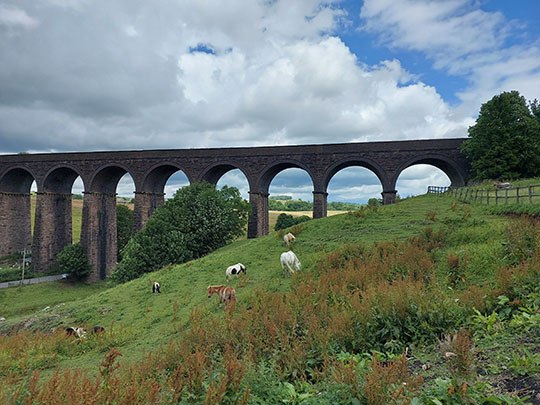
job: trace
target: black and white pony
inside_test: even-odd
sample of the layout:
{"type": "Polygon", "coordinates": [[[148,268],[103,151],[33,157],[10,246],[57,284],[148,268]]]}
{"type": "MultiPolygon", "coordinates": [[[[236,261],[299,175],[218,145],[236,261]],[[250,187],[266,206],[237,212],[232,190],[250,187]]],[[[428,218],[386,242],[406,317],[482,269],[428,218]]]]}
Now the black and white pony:
{"type": "Polygon", "coordinates": [[[155,294],[159,294],[160,292],[160,286],[159,282],[155,282],[153,283],[152,292],[155,294]]]}
{"type": "Polygon", "coordinates": [[[246,274],[246,268],[243,264],[239,263],[236,264],[231,266],[229,266],[226,270],[226,276],[227,282],[229,282],[232,275],[236,275],[238,277],[239,272],[244,272],[242,273],[246,274]]]}

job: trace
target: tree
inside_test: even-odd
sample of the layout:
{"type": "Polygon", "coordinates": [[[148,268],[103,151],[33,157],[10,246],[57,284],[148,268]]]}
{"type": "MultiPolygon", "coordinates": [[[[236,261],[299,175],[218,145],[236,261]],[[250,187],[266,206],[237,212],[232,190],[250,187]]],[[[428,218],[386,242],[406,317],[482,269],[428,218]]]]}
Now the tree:
{"type": "Polygon", "coordinates": [[[118,204],[116,213],[117,217],[117,246],[118,260],[120,261],[122,258],[122,249],[126,246],[132,235],[133,227],[133,211],[126,206],[122,204],[118,204]]]}
{"type": "Polygon", "coordinates": [[[83,279],[90,273],[91,267],[88,262],[88,258],[86,253],[80,243],[76,243],[65,247],[57,256],[57,261],[59,269],[63,272],[71,275],[78,279],[83,279]]]}
{"type": "Polygon", "coordinates": [[[529,109],[524,98],[516,91],[501,93],[482,105],[479,116],[475,125],[469,128],[469,139],[463,142],[461,149],[471,164],[471,178],[476,179],[509,179],[523,177],[530,177],[540,174],[540,123],[533,115],[529,109]]]}
{"type": "Polygon", "coordinates": [[[244,234],[251,205],[240,196],[238,189],[225,186],[219,191],[210,183],[203,182],[193,184],[177,191],[173,197],[155,211],[142,230],[130,239],[123,251],[123,258],[111,276],[114,280],[122,282],[138,277],[144,273],[156,270],[168,264],[181,263],[207,254],[244,234]]]}

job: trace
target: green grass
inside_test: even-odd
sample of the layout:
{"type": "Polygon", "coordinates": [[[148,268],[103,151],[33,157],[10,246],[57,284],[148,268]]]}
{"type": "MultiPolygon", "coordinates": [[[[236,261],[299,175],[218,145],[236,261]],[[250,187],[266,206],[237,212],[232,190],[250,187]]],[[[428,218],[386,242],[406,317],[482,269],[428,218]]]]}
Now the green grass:
{"type": "Polygon", "coordinates": [[[86,297],[97,293],[107,288],[105,283],[101,282],[92,284],[76,283],[65,281],[58,281],[39,284],[19,286],[0,290],[0,308],[2,308],[0,315],[9,319],[15,317],[23,317],[40,310],[48,306],[53,307],[59,304],[80,300],[86,297]]]}
{"type": "MultiPolygon", "coordinates": [[[[106,283],[74,286],[63,283],[48,283],[36,286],[29,286],[0,292],[0,308],[9,308],[0,315],[9,319],[0,324],[0,334],[22,325],[45,330],[70,325],[100,325],[120,331],[122,338],[115,347],[123,353],[122,363],[131,363],[141,359],[144,354],[180,337],[179,330],[189,327],[189,316],[194,308],[201,310],[204,316],[224,313],[217,305],[217,298],[207,299],[206,286],[214,284],[225,284],[225,270],[228,265],[241,262],[247,267],[247,276],[232,280],[230,284],[236,288],[240,308],[258,291],[290,291],[292,278],[282,278],[279,257],[285,249],[279,233],[273,232],[267,236],[253,240],[240,240],[198,260],[165,268],[125,284],[114,287],[106,283]],[[162,287],[162,295],[151,294],[151,282],[158,279],[162,287]],[[41,310],[47,306],[51,308],[46,311],[41,310]]],[[[311,221],[303,224],[293,248],[302,263],[302,272],[310,273],[324,256],[350,243],[370,245],[377,241],[402,240],[421,233],[428,227],[436,230],[443,226],[446,233],[445,245],[433,253],[437,263],[436,272],[442,287],[448,271],[446,259],[450,252],[468,259],[467,284],[483,285],[493,283],[495,270],[500,266],[503,254],[504,229],[512,219],[491,214],[481,206],[455,204],[456,199],[446,196],[428,195],[403,200],[396,204],[379,208],[376,212],[368,212],[364,217],[349,213],[311,221]]],[[[53,364],[45,369],[42,377],[50,376],[56,368],[82,368],[95,375],[103,358],[103,352],[88,350],[73,356],[58,356],[53,364]]],[[[417,348],[417,359],[434,362],[433,347],[417,348]]],[[[425,373],[427,377],[445,372],[436,366],[425,373]]],[[[478,345],[488,351],[495,350],[488,342],[480,340],[478,345]]],[[[502,367],[502,359],[491,360],[495,367],[502,367]]],[[[510,340],[513,330],[504,337],[510,340]]]]}
{"type": "MultiPolygon", "coordinates": [[[[217,311],[217,301],[206,299],[206,286],[213,284],[225,284],[225,270],[228,265],[241,262],[247,267],[246,285],[238,288],[238,297],[240,302],[259,288],[271,291],[287,291],[290,287],[290,278],[282,279],[279,257],[284,250],[282,240],[278,233],[274,232],[269,235],[258,239],[237,241],[201,259],[167,268],[133,281],[66,304],[62,308],[38,314],[35,326],[51,327],[72,324],[125,325],[133,337],[121,350],[126,353],[122,359],[132,361],[140,357],[142,352],[165,343],[175,333],[172,327],[173,307],[176,300],[179,304],[178,320],[185,324],[192,308],[199,308],[206,312],[217,311]],[[151,280],[159,280],[162,286],[162,294],[156,297],[151,294],[151,280]]],[[[451,211],[452,198],[430,195],[406,200],[394,205],[383,207],[363,218],[350,214],[344,214],[311,221],[305,224],[293,248],[302,263],[303,271],[309,271],[325,254],[340,248],[347,243],[359,243],[370,245],[376,241],[397,239],[403,240],[429,227],[437,229],[446,221],[460,223],[463,213],[451,211]],[[436,207],[436,222],[426,219],[426,213],[436,207]]],[[[482,243],[480,236],[477,242],[470,237],[476,233],[487,235],[494,238],[501,233],[503,220],[499,217],[491,217],[479,212],[474,214],[486,218],[471,231],[456,232],[454,243],[459,244],[465,240],[470,248],[475,249],[482,243]]],[[[95,363],[82,356],[69,362],[71,366],[75,365],[85,368],[95,367],[95,363]]],[[[15,317],[2,324],[0,331],[22,322],[27,317],[15,317]]],[[[45,292],[42,301],[35,307],[43,307],[67,300],[49,300],[45,292]]],[[[47,291],[50,287],[43,286],[36,289],[47,291]]],[[[231,285],[238,286],[238,281],[233,278],[231,285]]],[[[59,291],[51,291],[50,295],[55,296],[59,291]]]]}

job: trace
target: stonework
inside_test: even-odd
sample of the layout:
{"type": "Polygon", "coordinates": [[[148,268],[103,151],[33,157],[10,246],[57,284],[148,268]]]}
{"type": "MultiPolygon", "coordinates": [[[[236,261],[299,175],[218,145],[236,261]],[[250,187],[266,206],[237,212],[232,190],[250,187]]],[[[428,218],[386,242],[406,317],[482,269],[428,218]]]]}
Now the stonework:
{"type": "Polygon", "coordinates": [[[215,184],[223,174],[237,168],[245,175],[249,185],[252,214],[248,223],[248,237],[253,238],[265,235],[269,232],[268,215],[268,192],[271,181],[282,170],[294,167],[304,169],[313,181],[314,218],[326,217],[327,211],[327,187],[333,175],[346,167],[361,166],[370,169],[381,181],[383,203],[388,204],[395,202],[397,179],[403,170],[415,164],[428,164],[439,168],[447,174],[454,186],[464,185],[470,168],[458,148],[464,139],[427,140],[269,147],[101,152],[10,155],[0,156],[0,256],[33,246],[33,267],[41,272],[55,264],[55,256],[63,247],[71,242],[71,202],[69,194],[75,179],[80,175],[85,187],[81,240],[94,270],[90,278],[91,282],[105,278],[116,264],[116,209],[115,192],[118,181],[126,173],[130,174],[135,184],[134,232],[142,228],[155,209],[164,203],[164,187],[169,177],[177,170],[182,170],[191,182],[208,181],[215,184]],[[30,221],[30,185],[36,180],[38,190],[35,229],[32,244],[30,221]]]}

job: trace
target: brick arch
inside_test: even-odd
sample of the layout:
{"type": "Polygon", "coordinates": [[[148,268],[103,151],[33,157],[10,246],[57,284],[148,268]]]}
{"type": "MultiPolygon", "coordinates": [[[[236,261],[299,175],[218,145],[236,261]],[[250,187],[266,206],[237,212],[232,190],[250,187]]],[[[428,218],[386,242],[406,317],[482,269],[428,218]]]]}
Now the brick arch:
{"type": "Polygon", "coordinates": [[[129,169],[128,167],[122,164],[114,163],[116,164],[109,164],[101,167],[94,172],[89,182],[89,191],[110,194],[115,194],[119,180],[127,173],[130,174],[137,189],[137,179],[129,169]]]}
{"type": "Polygon", "coordinates": [[[384,169],[376,162],[370,159],[366,158],[359,159],[355,158],[347,158],[333,164],[326,169],[321,182],[321,191],[326,192],[329,183],[335,174],[344,169],[350,167],[362,167],[369,170],[375,174],[381,183],[383,190],[389,183],[388,176],[384,169]]]}
{"type": "Polygon", "coordinates": [[[221,177],[230,171],[235,170],[240,170],[245,177],[248,183],[249,188],[252,189],[254,185],[254,182],[251,176],[249,176],[245,168],[241,165],[235,162],[229,161],[223,161],[218,163],[214,163],[206,167],[201,173],[199,179],[201,181],[206,181],[216,185],[221,177]]]}
{"type": "Polygon", "coordinates": [[[306,165],[298,160],[287,159],[285,160],[277,160],[266,166],[261,172],[261,173],[257,179],[256,188],[259,192],[267,194],[269,189],[270,184],[277,174],[284,170],[291,168],[298,168],[304,170],[309,176],[311,180],[314,188],[316,184],[316,177],[312,170],[306,165]]]}
{"type": "Polygon", "coordinates": [[[431,154],[423,156],[417,156],[407,161],[398,167],[391,179],[391,187],[395,188],[398,178],[403,171],[409,167],[419,164],[427,164],[436,167],[444,172],[450,179],[452,186],[461,186],[465,185],[467,177],[467,173],[461,164],[446,156],[435,154],[431,154]]]}
{"type": "Polygon", "coordinates": [[[81,177],[85,189],[87,189],[84,178],[77,168],[71,165],[59,165],[50,169],[45,175],[42,181],[38,186],[38,191],[49,192],[62,193],[66,194],[71,193],[72,187],[77,177],[81,177]]]}
{"type": "Polygon", "coordinates": [[[29,169],[23,166],[15,166],[6,171],[0,178],[0,192],[10,193],[14,193],[29,194],[30,192],[31,186],[34,180],[35,180],[37,184],[37,178],[33,172],[29,169]]]}
{"type": "Polygon", "coordinates": [[[194,181],[191,173],[183,167],[173,162],[165,161],[154,165],[143,174],[141,184],[141,189],[136,191],[151,193],[163,193],[166,184],[169,178],[176,172],[181,171],[185,174],[191,184],[194,181]]]}

